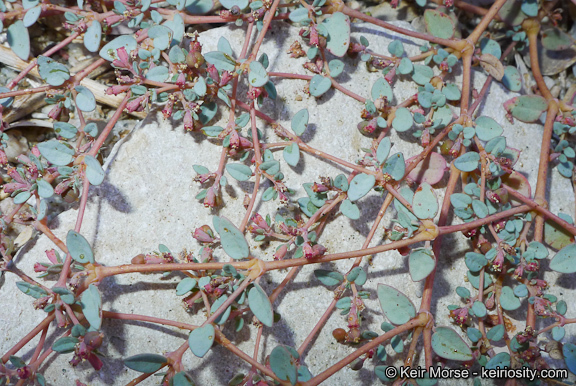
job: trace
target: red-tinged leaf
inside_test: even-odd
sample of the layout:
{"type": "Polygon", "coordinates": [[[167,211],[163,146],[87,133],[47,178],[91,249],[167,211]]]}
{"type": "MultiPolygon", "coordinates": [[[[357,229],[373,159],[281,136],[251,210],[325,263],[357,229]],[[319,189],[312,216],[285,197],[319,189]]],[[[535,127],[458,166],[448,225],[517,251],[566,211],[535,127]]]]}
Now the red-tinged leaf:
{"type": "Polygon", "coordinates": [[[519,192],[526,197],[532,197],[531,191],[531,187],[526,177],[519,173],[514,171],[510,174],[506,174],[501,177],[502,181],[505,185],[510,187],[519,192]]]}
{"type": "MultiPolygon", "coordinates": [[[[438,153],[432,152],[426,159],[421,162],[408,174],[407,179],[411,181],[420,184],[424,182],[433,185],[439,182],[443,177],[445,172],[448,167],[444,157],[438,153]]],[[[418,156],[414,156],[407,161],[409,162],[418,156]]]]}
{"type": "Polygon", "coordinates": [[[445,39],[449,39],[454,36],[455,26],[453,20],[447,15],[443,13],[436,10],[426,10],[424,14],[424,19],[426,27],[429,33],[437,37],[445,39]]]}

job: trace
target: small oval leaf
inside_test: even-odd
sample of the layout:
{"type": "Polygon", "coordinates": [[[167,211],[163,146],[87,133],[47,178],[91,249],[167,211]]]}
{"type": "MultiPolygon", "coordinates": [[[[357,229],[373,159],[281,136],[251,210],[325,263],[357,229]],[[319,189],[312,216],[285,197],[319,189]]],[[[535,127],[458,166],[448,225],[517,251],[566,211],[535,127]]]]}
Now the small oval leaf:
{"type": "Polygon", "coordinates": [[[414,213],[418,218],[422,219],[426,219],[433,218],[436,214],[438,210],[438,202],[435,194],[431,186],[427,183],[423,183],[416,191],[414,195],[413,202],[413,209],[414,213]]]}
{"type": "Polygon", "coordinates": [[[190,349],[195,356],[202,358],[209,350],[212,346],[215,338],[215,330],[213,324],[208,324],[192,331],[189,336],[188,341],[190,349]]]}
{"type": "Polygon", "coordinates": [[[561,249],[550,261],[550,269],[562,273],[576,273],[576,244],[571,244],[561,249]]]}
{"type": "Polygon", "coordinates": [[[473,359],[472,351],[456,331],[448,327],[437,327],[435,332],[432,337],[432,347],[435,353],[439,356],[446,359],[458,361],[467,361],[473,359]]]}
{"type": "Polygon", "coordinates": [[[411,251],[409,258],[409,271],[413,281],[417,282],[422,280],[429,276],[435,268],[436,262],[434,258],[431,250],[427,249],[416,249],[411,251]]]}
{"type": "Polygon", "coordinates": [[[274,318],[272,306],[270,300],[265,292],[258,283],[254,283],[254,287],[249,291],[248,295],[249,307],[259,321],[268,327],[272,327],[274,318]]]}
{"type": "Polygon", "coordinates": [[[133,370],[138,371],[144,373],[154,373],[160,369],[168,362],[167,358],[161,355],[155,354],[140,354],[124,359],[125,366],[133,370]]]}
{"type": "Polygon", "coordinates": [[[416,316],[416,310],[410,299],[404,294],[392,287],[384,284],[378,284],[378,296],[382,310],[391,323],[398,325],[404,324],[416,316]]]}
{"type": "Polygon", "coordinates": [[[376,180],[374,176],[362,173],[353,178],[350,184],[348,191],[348,197],[350,201],[355,201],[365,196],[374,186],[376,180]]]}
{"type": "Polygon", "coordinates": [[[96,186],[100,185],[103,181],[105,177],[105,173],[101,166],[99,161],[94,157],[90,155],[86,155],[84,159],[86,166],[86,176],[91,184],[96,186]]]}
{"type": "Polygon", "coordinates": [[[86,239],[80,234],[72,230],[70,230],[67,235],[66,241],[66,245],[70,254],[73,259],[79,263],[84,264],[89,262],[94,264],[94,256],[90,245],[86,239]]]}

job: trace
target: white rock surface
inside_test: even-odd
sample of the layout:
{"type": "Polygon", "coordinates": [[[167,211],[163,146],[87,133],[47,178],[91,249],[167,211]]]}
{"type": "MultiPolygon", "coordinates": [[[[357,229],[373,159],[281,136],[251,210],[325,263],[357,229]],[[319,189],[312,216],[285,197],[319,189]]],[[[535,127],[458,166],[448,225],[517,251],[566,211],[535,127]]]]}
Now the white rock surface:
{"type": "MultiPolygon", "coordinates": [[[[135,255],[156,250],[161,242],[177,253],[185,248],[197,252],[198,246],[191,234],[196,227],[212,223],[211,215],[224,215],[238,224],[244,212],[242,204],[244,193],[252,191],[253,182],[238,183],[229,177],[230,186],[222,191],[225,204],[221,210],[210,212],[195,197],[201,188],[192,179],[196,176],[191,166],[198,163],[215,171],[220,157],[220,148],[201,134],[183,132],[182,124],[164,121],[160,114],[152,112],[112,154],[103,186],[92,188],[81,232],[91,243],[98,262],[105,265],[127,264],[135,255]]],[[[360,103],[332,90],[317,100],[304,94],[305,80],[275,80],[279,96],[275,103],[267,101],[262,109],[287,127],[293,114],[303,108],[309,108],[311,124],[303,138],[312,146],[352,162],[361,156],[361,148],[370,146],[371,140],[361,135],[356,128],[362,107],[360,103]]],[[[123,366],[121,359],[139,353],[164,353],[177,349],[188,336],[185,331],[143,323],[106,320],[102,326],[105,333],[104,370],[96,374],[87,363],[74,368],[67,364],[72,354],[61,355],[46,362],[42,369],[50,385],[71,385],[76,378],[91,385],[122,385],[139,375],[123,366]]],[[[154,316],[198,324],[204,319],[202,310],[193,315],[185,311],[175,293],[175,286],[183,276],[175,273],[170,276],[129,274],[107,279],[100,284],[105,310],[154,316]]],[[[262,361],[278,343],[299,347],[331,301],[333,295],[313,277],[314,266],[305,266],[273,305],[283,318],[271,328],[266,328],[259,356],[262,361]]],[[[376,295],[377,283],[388,283],[402,290],[419,306],[421,285],[410,280],[407,261],[396,252],[377,254],[370,265],[365,265],[369,279],[364,288],[370,292],[364,324],[380,334],[383,317],[376,295]]],[[[504,126],[509,145],[523,151],[517,168],[527,175],[531,184],[535,185],[542,126],[517,122],[512,126],[505,120],[502,103],[514,96],[494,82],[480,113],[491,116],[504,126]]],[[[46,316],[44,312],[32,310],[31,298],[15,289],[15,275],[6,275],[0,291],[0,352],[4,353],[46,316]]],[[[465,281],[465,267],[461,252],[468,248],[466,241],[459,236],[446,238],[437,276],[433,309],[437,325],[450,325],[447,304],[460,304],[454,288],[460,285],[471,287],[465,281]]],[[[361,220],[351,221],[341,215],[330,222],[320,240],[332,253],[360,248],[382,202],[380,195],[373,192],[358,202],[362,212],[361,220]]],[[[215,346],[202,360],[187,351],[184,365],[198,385],[224,385],[238,372],[248,373],[250,367],[219,346],[215,346]]],[[[318,374],[351,352],[353,348],[335,343],[331,333],[333,329],[346,326],[345,318],[335,311],[303,359],[313,374],[318,374]]],[[[278,22],[260,51],[268,54],[272,71],[304,73],[303,59],[290,59],[286,52],[294,40],[299,40],[298,29],[278,22]]],[[[348,171],[336,165],[324,163],[304,153],[297,168],[282,166],[287,186],[297,190],[294,200],[305,195],[300,183],[313,181],[319,176],[333,176],[348,171]]],[[[340,78],[344,86],[367,98],[372,85],[382,74],[367,72],[362,61],[346,59],[345,73],[340,78]]],[[[356,372],[346,367],[324,384],[330,385],[367,385],[379,383],[372,370],[375,362],[367,361],[363,370],[356,372]]],[[[215,50],[219,36],[227,37],[238,55],[244,35],[243,28],[220,28],[203,33],[200,38],[206,52],[215,50]]],[[[35,261],[46,261],[44,251],[54,246],[45,236],[39,236],[18,258],[17,266],[34,276],[32,268],[35,261]]],[[[553,172],[551,177],[556,189],[552,195],[552,210],[574,213],[573,195],[569,182],[553,172]]],[[[375,52],[386,53],[389,42],[398,36],[364,24],[353,27],[353,37],[366,36],[375,52]]],[[[252,355],[256,329],[250,326],[237,335],[228,324],[223,331],[242,351],[252,355]]],[[[63,240],[76,221],[77,210],[70,210],[60,215],[51,225],[55,234],[63,240]]],[[[393,152],[403,151],[407,159],[422,149],[407,136],[400,137],[392,132],[393,152]]],[[[248,236],[254,256],[271,261],[277,242],[261,247],[248,236]]],[[[416,92],[408,81],[397,81],[394,86],[395,104],[416,92]]],[[[270,272],[259,282],[268,293],[283,280],[287,272],[270,272]]],[[[275,215],[279,207],[276,201],[257,205],[259,213],[275,215]]],[[[259,122],[268,142],[276,142],[273,129],[259,122]]],[[[344,274],[352,262],[340,261],[320,268],[336,267],[344,274]]],[[[37,338],[18,353],[27,359],[32,355],[37,338]]],[[[418,52],[418,45],[402,38],[409,55],[418,52]]],[[[473,84],[480,89],[486,76],[475,71],[473,84]]],[[[381,244],[383,229],[381,225],[372,245],[381,244]]],[[[51,328],[48,342],[52,343],[61,332],[51,328]]],[[[557,287],[551,292],[562,291],[564,297],[574,289],[557,287]]],[[[159,378],[153,376],[142,384],[158,384],[159,378]]],[[[221,107],[219,117],[227,117],[227,109],[221,107]]],[[[383,224],[389,226],[392,214],[388,213],[383,224]]],[[[403,358],[389,350],[393,361],[403,358]]],[[[224,259],[223,250],[217,250],[216,257],[224,259]]],[[[275,151],[276,158],[281,160],[281,152],[275,151]]],[[[226,119],[221,119],[219,125],[226,126],[226,119]]]]}

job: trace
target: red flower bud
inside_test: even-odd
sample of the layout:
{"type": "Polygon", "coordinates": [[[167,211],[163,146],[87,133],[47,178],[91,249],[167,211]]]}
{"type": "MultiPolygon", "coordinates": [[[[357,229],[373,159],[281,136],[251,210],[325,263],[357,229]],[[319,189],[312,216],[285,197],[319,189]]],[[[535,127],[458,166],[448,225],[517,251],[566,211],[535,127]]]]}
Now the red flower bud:
{"type": "Polygon", "coordinates": [[[196,228],[194,232],[193,237],[200,242],[205,243],[212,243],[216,240],[213,233],[211,228],[207,225],[204,225],[199,228],[196,228]]]}

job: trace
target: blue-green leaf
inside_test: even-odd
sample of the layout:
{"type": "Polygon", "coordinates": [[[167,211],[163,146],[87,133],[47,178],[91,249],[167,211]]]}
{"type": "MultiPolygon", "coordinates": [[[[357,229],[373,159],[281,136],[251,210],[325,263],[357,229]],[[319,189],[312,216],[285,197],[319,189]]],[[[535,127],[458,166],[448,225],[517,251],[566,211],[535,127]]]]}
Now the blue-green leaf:
{"type": "Polygon", "coordinates": [[[271,303],[267,295],[258,283],[254,283],[254,286],[248,293],[249,308],[260,322],[269,327],[272,327],[273,323],[273,311],[271,303]]]}
{"type": "MultiPolygon", "coordinates": [[[[10,107],[12,104],[14,100],[14,98],[12,97],[9,97],[5,98],[0,98],[0,105],[4,106],[5,107],[10,107]]],[[[4,93],[13,91],[6,87],[1,86],[3,87],[0,87],[0,93],[4,93]]],[[[1,23],[0,26],[1,27],[1,23]]]]}
{"type": "Polygon", "coordinates": [[[330,79],[319,74],[313,76],[310,82],[309,90],[311,95],[317,97],[322,95],[329,90],[332,84],[330,79]]]}
{"type": "Polygon", "coordinates": [[[38,70],[41,78],[49,84],[53,86],[61,86],[64,82],[70,78],[70,74],[68,68],[64,65],[50,58],[41,55],[37,58],[38,70]]]}
{"type": "Polygon", "coordinates": [[[174,46],[173,45],[169,52],[169,59],[174,63],[184,63],[186,58],[185,54],[182,49],[178,46],[174,46]]]}
{"type": "Polygon", "coordinates": [[[314,274],[318,280],[320,280],[324,285],[329,286],[339,285],[344,279],[344,276],[338,272],[320,269],[314,271],[314,274]]]}
{"type": "Polygon", "coordinates": [[[84,45],[87,50],[91,52],[97,52],[100,46],[101,39],[102,35],[102,29],[101,24],[97,20],[93,20],[91,24],[86,31],[84,35],[84,45]]]}
{"type": "Polygon", "coordinates": [[[371,91],[371,95],[373,102],[380,97],[385,97],[390,102],[392,101],[393,95],[392,89],[389,83],[383,78],[379,78],[372,87],[371,91]]]}
{"type": "Polygon", "coordinates": [[[294,167],[298,164],[300,157],[300,150],[298,144],[294,142],[288,146],[285,147],[283,151],[283,155],[284,159],[289,165],[294,167]]]}
{"type": "Polygon", "coordinates": [[[269,76],[264,67],[261,63],[257,61],[250,62],[250,69],[248,77],[250,85],[254,87],[260,87],[265,85],[269,80],[269,76]]]}
{"type": "Polygon", "coordinates": [[[238,163],[233,163],[231,164],[227,164],[226,169],[231,176],[237,180],[242,181],[246,181],[250,179],[252,175],[252,171],[251,168],[246,165],[238,163]]]}
{"type": "Polygon", "coordinates": [[[328,35],[326,41],[326,47],[329,52],[338,57],[341,57],[345,55],[348,49],[350,42],[350,18],[346,15],[340,12],[335,12],[324,20],[322,24],[328,32],[328,35]]]}
{"type": "Polygon", "coordinates": [[[465,256],[465,261],[466,265],[470,271],[475,273],[480,271],[488,262],[488,261],[484,255],[479,253],[473,252],[467,252],[465,256]]]}
{"type": "Polygon", "coordinates": [[[148,79],[152,81],[160,82],[164,82],[168,78],[169,72],[168,68],[160,65],[153,68],[149,70],[146,74],[146,79],[148,79]]]}
{"type": "MultiPolygon", "coordinates": [[[[186,372],[182,371],[175,374],[174,375],[171,380],[170,386],[195,386],[195,384],[190,378],[186,372]]],[[[184,1],[181,2],[184,3],[184,1]]]]}
{"type": "Polygon", "coordinates": [[[224,129],[220,126],[205,126],[202,128],[202,132],[206,135],[210,137],[217,137],[224,129]]]}
{"type": "Polygon", "coordinates": [[[432,251],[428,249],[421,248],[415,249],[410,252],[409,261],[409,270],[412,280],[416,282],[420,281],[424,279],[430,275],[434,269],[436,264],[436,260],[434,259],[432,251]]]}
{"type": "Polygon", "coordinates": [[[10,47],[15,54],[21,59],[27,61],[30,53],[30,40],[28,31],[24,24],[22,20],[16,20],[13,24],[8,27],[7,32],[7,40],[10,47]]]}
{"type": "Polygon", "coordinates": [[[39,0],[23,0],[22,3],[22,7],[26,10],[30,9],[38,5],[39,4],[39,0]]]}
{"type": "Polygon", "coordinates": [[[330,74],[332,77],[336,77],[340,75],[342,72],[344,68],[344,64],[341,60],[337,59],[334,59],[329,62],[329,68],[330,74]]]}
{"type": "Polygon", "coordinates": [[[528,292],[529,293],[526,285],[524,284],[520,284],[514,288],[514,295],[516,295],[518,297],[523,297],[528,296],[528,292]]]}
{"type": "Polygon", "coordinates": [[[290,12],[289,17],[290,20],[296,23],[299,23],[304,21],[305,20],[309,20],[308,17],[308,9],[303,7],[300,7],[290,12]]]}
{"type": "Polygon", "coordinates": [[[75,89],[77,92],[76,98],[76,102],[78,109],[82,111],[87,112],[93,111],[96,107],[96,100],[93,94],[87,87],[83,86],[76,86],[75,89]]]}
{"type": "Polygon", "coordinates": [[[221,244],[225,252],[234,259],[241,259],[249,257],[249,247],[241,231],[225,217],[219,217],[219,223],[215,227],[221,238],[221,244]]]}
{"type": "Polygon", "coordinates": [[[461,99],[461,92],[457,85],[455,84],[449,83],[451,84],[445,84],[447,85],[442,88],[442,93],[447,97],[445,98],[451,101],[457,101],[461,99]]]}
{"type": "Polygon", "coordinates": [[[487,205],[479,200],[473,200],[472,203],[472,208],[474,212],[478,218],[483,218],[487,217],[489,213],[487,205]]]}
{"type": "MultiPolygon", "coordinates": [[[[170,44],[173,46],[181,43],[184,33],[184,21],[179,13],[174,13],[172,20],[167,20],[163,25],[169,28],[172,32],[172,39],[170,44]]],[[[185,0],[186,4],[190,4],[191,0],[185,0]]],[[[180,2],[184,2],[184,0],[179,0],[180,2]]],[[[207,1],[211,3],[211,0],[207,1]]]]}
{"type": "Polygon", "coordinates": [[[177,285],[176,290],[176,295],[181,296],[187,293],[193,289],[196,285],[197,283],[197,279],[189,277],[186,277],[177,285]]]}
{"type": "Polygon", "coordinates": [[[390,156],[383,166],[383,173],[390,175],[394,180],[399,181],[404,177],[405,171],[405,162],[404,157],[402,153],[396,153],[390,156]]]}
{"type": "Polygon", "coordinates": [[[395,113],[395,117],[392,122],[392,126],[395,130],[399,132],[403,132],[409,130],[413,125],[413,117],[411,113],[407,108],[402,107],[397,109],[395,113]]]}
{"type": "Polygon", "coordinates": [[[63,166],[67,165],[71,162],[74,155],[74,150],[66,144],[60,142],[53,139],[49,141],[39,143],[37,146],[40,153],[45,158],[51,163],[58,166],[63,166]]]}
{"type": "Polygon", "coordinates": [[[38,19],[42,11],[42,7],[41,6],[37,6],[28,10],[24,16],[23,21],[23,23],[25,27],[29,27],[33,25],[38,19]]]}
{"type": "Polygon", "coordinates": [[[93,329],[98,330],[100,329],[102,321],[102,302],[101,295],[97,288],[94,284],[90,284],[88,288],[82,293],[81,298],[82,307],[83,313],[86,319],[90,324],[93,329]]]}
{"type": "Polygon", "coordinates": [[[575,345],[571,343],[564,343],[563,346],[562,350],[567,368],[574,374],[576,374],[576,345],[575,345]]]}
{"type": "Polygon", "coordinates": [[[17,288],[25,294],[37,299],[48,295],[45,290],[35,285],[30,284],[26,282],[16,282],[17,288]]]}
{"type": "Polygon", "coordinates": [[[216,114],[218,109],[218,105],[214,102],[206,102],[206,100],[202,106],[201,106],[199,115],[200,121],[203,125],[207,124],[216,114]]]}
{"type": "Polygon", "coordinates": [[[470,172],[478,168],[478,164],[480,160],[480,155],[475,152],[468,152],[454,160],[454,166],[459,170],[465,172],[470,172]]]}
{"type": "Polygon", "coordinates": [[[514,294],[513,289],[507,286],[502,287],[502,288],[499,300],[501,305],[503,309],[510,311],[518,309],[521,305],[520,301],[514,294]]]}
{"type": "Polygon", "coordinates": [[[505,328],[503,324],[499,324],[494,327],[488,331],[486,335],[489,340],[496,342],[500,340],[504,337],[505,329],[505,328]]]}
{"type": "Polygon", "coordinates": [[[564,337],[565,335],[565,331],[564,327],[559,326],[555,326],[557,327],[552,328],[551,332],[553,340],[557,341],[561,341],[564,337]]]}
{"type": "Polygon", "coordinates": [[[526,15],[531,17],[535,17],[538,15],[538,11],[540,7],[539,2],[536,0],[523,0],[521,5],[521,9],[526,15]]]}
{"type": "Polygon", "coordinates": [[[190,14],[206,14],[212,10],[215,4],[213,0],[186,0],[186,11],[190,14]]]}
{"type": "Polygon", "coordinates": [[[298,371],[296,365],[296,361],[299,357],[296,351],[285,346],[277,346],[272,351],[269,357],[270,368],[278,378],[285,381],[289,381],[291,385],[295,385],[298,377],[298,371]]]}
{"type": "Polygon", "coordinates": [[[471,295],[469,290],[467,288],[459,286],[459,287],[456,288],[456,293],[461,297],[466,300],[470,298],[471,295]]]}
{"type": "Polygon", "coordinates": [[[406,75],[412,73],[414,66],[412,62],[409,58],[405,57],[401,59],[400,63],[397,68],[398,73],[402,75],[406,75]]]}
{"type": "MultiPolygon", "coordinates": [[[[477,289],[479,288],[480,280],[479,273],[474,273],[470,271],[467,271],[467,277],[470,283],[473,287],[477,289]]],[[[492,283],[492,280],[489,274],[485,272],[484,275],[484,289],[488,288],[492,283]]]]}
{"type": "Polygon", "coordinates": [[[53,126],[55,131],[58,135],[67,139],[70,139],[75,137],[78,131],[76,127],[73,125],[67,122],[62,122],[56,121],[53,126]]]}
{"type": "Polygon", "coordinates": [[[348,190],[348,197],[350,201],[355,201],[365,196],[374,186],[376,180],[374,176],[362,173],[354,177],[350,183],[350,186],[348,190]]]}
{"type": "Polygon", "coordinates": [[[61,354],[73,352],[75,349],[76,344],[79,343],[79,339],[75,338],[77,337],[65,336],[67,337],[58,338],[60,339],[56,340],[52,346],[52,350],[61,354]]]}
{"type": "Polygon", "coordinates": [[[125,366],[133,370],[144,373],[153,373],[161,369],[164,365],[168,363],[168,359],[162,355],[154,354],[138,354],[125,359],[124,360],[125,366]]]}
{"type": "Polygon", "coordinates": [[[485,306],[482,302],[478,301],[473,302],[472,311],[478,318],[482,318],[486,316],[487,311],[485,306]]]}
{"type": "MultiPolygon", "coordinates": [[[[230,315],[231,311],[231,306],[230,304],[214,321],[214,322],[221,325],[225,323],[228,319],[230,315]]],[[[224,304],[228,297],[227,295],[223,295],[219,298],[212,304],[211,309],[211,314],[214,314],[222,304],[224,304]]]]}
{"type": "Polygon", "coordinates": [[[334,180],[334,186],[344,192],[346,192],[349,188],[349,184],[347,179],[345,175],[341,174],[339,174],[334,180]]]}
{"type": "Polygon", "coordinates": [[[434,75],[433,69],[428,66],[419,64],[414,64],[412,79],[418,84],[422,86],[423,86],[431,80],[434,75]]]}
{"type": "Polygon", "coordinates": [[[476,134],[480,140],[484,141],[488,141],[496,137],[500,136],[503,132],[503,128],[493,119],[489,117],[485,116],[481,116],[476,119],[476,134]]]}
{"type": "Polygon", "coordinates": [[[66,245],[70,254],[73,259],[79,263],[84,264],[89,262],[94,264],[94,256],[90,245],[86,239],[80,234],[72,230],[70,230],[67,235],[66,241],[66,245]]]}
{"type": "Polygon", "coordinates": [[[378,161],[380,165],[386,160],[389,154],[391,147],[391,142],[389,137],[385,137],[380,143],[377,149],[376,156],[378,161]]]}
{"type": "Polygon", "coordinates": [[[235,6],[237,6],[242,10],[246,8],[248,6],[249,0],[221,0],[220,2],[225,8],[230,9],[235,6]]]}
{"type": "Polygon", "coordinates": [[[291,127],[295,134],[299,136],[303,134],[307,127],[309,120],[309,114],[307,109],[303,109],[299,111],[293,116],[293,117],[291,121],[291,127]]]}
{"type": "Polygon", "coordinates": [[[344,200],[343,200],[340,206],[340,211],[347,217],[353,220],[358,220],[360,217],[360,211],[357,205],[352,202],[348,199],[344,200]]]}
{"type": "Polygon", "coordinates": [[[423,219],[433,218],[436,214],[438,210],[438,204],[437,199],[433,190],[431,186],[427,183],[423,183],[416,191],[414,195],[413,202],[412,204],[414,213],[418,218],[423,219]]]}
{"type": "Polygon", "coordinates": [[[214,65],[218,70],[222,71],[226,71],[233,72],[235,69],[236,63],[234,59],[228,55],[222,52],[218,51],[212,51],[214,52],[209,52],[204,55],[205,60],[209,63],[214,65]]]}
{"type": "Polygon", "coordinates": [[[424,11],[424,20],[427,29],[429,33],[437,37],[445,39],[451,39],[454,35],[455,27],[454,23],[451,18],[447,15],[443,13],[436,10],[429,10],[424,11]]]}
{"type": "Polygon", "coordinates": [[[475,343],[479,341],[482,337],[482,335],[481,331],[475,328],[471,327],[469,327],[466,332],[470,340],[475,343]]]}
{"type": "Polygon", "coordinates": [[[522,89],[522,79],[517,69],[513,66],[506,66],[504,71],[504,75],[501,81],[504,85],[506,87],[511,91],[518,92],[522,89]]]}
{"type": "Polygon", "coordinates": [[[467,361],[473,359],[472,351],[460,336],[459,334],[449,327],[437,327],[435,332],[432,337],[432,347],[435,353],[439,356],[446,359],[460,361],[467,361]]]}
{"type": "Polygon", "coordinates": [[[18,193],[14,198],[14,204],[22,204],[26,202],[31,196],[31,192],[29,191],[25,191],[18,193]]]}
{"type": "Polygon", "coordinates": [[[54,194],[54,190],[51,184],[45,180],[41,178],[37,180],[38,189],[38,193],[40,197],[44,198],[48,198],[52,196],[54,194]]]}
{"type": "Polygon", "coordinates": [[[167,49],[170,45],[172,38],[173,33],[171,29],[163,25],[155,25],[148,29],[148,34],[149,38],[153,39],[154,47],[162,51],[167,49]]]}
{"type": "Polygon", "coordinates": [[[510,367],[511,362],[510,359],[510,354],[509,354],[505,352],[502,352],[497,354],[492,358],[490,359],[486,365],[486,369],[495,369],[499,368],[501,369],[510,367]]]}
{"type": "Polygon", "coordinates": [[[576,272],[576,244],[573,243],[563,248],[554,256],[550,262],[550,269],[562,273],[572,273],[576,272]]]}
{"type": "Polygon", "coordinates": [[[498,59],[500,59],[502,51],[501,50],[500,44],[493,40],[485,37],[481,39],[480,44],[481,52],[484,54],[488,54],[492,55],[498,59]]]}
{"type": "Polygon", "coordinates": [[[194,86],[194,91],[198,96],[202,97],[206,94],[207,90],[206,82],[205,81],[203,77],[199,76],[197,81],[194,86]]]}
{"type": "Polygon", "coordinates": [[[378,365],[380,366],[375,366],[374,370],[375,374],[381,381],[388,382],[392,382],[396,379],[398,378],[398,372],[396,368],[392,366],[384,365],[378,365]]]}
{"type": "Polygon", "coordinates": [[[516,98],[510,109],[511,114],[516,118],[522,122],[531,123],[537,121],[542,114],[548,107],[548,103],[542,96],[536,95],[524,95],[516,98]]]}
{"type": "Polygon", "coordinates": [[[404,48],[402,42],[399,40],[393,40],[388,46],[388,50],[390,54],[399,58],[403,56],[404,52],[404,48]]]}
{"type": "Polygon", "coordinates": [[[379,284],[377,292],[381,307],[384,313],[391,323],[397,325],[401,325],[407,322],[416,316],[416,310],[413,304],[408,297],[401,292],[390,286],[383,284],[379,284]]]}
{"type": "Polygon", "coordinates": [[[452,204],[455,208],[465,208],[472,204],[472,198],[466,194],[462,193],[454,193],[450,196],[450,200],[452,204]]]}

